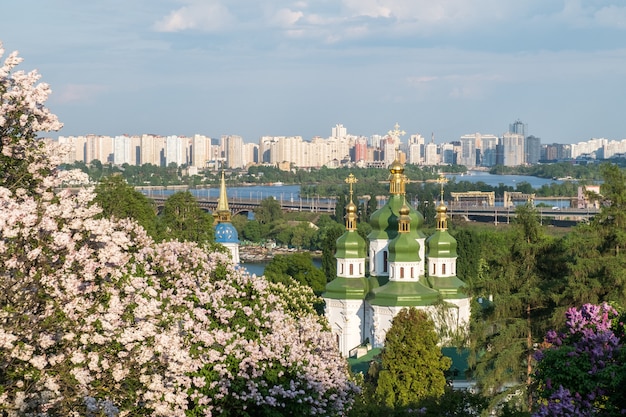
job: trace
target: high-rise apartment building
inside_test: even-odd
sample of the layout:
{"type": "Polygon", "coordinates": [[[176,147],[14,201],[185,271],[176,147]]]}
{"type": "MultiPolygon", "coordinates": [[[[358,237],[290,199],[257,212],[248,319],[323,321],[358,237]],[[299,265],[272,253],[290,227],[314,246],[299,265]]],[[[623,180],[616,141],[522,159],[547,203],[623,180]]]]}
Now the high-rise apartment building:
{"type": "Polygon", "coordinates": [[[440,156],[437,151],[437,145],[433,142],[431,142],[425,145],[425,157],[424,161],[425,165],[439,165],[440,163],[440,156]]]}
{"type": "Polygon", "coordinates": [[[245,143],[243,146],[243,162],[246,167],[253,164],[258,163],[258,154],[259,148],[258,144],[250,143],[245,143]]]}
{"type": "Polygon", "coordinates": [[[331,137],[336,138],[343,138],[347,137],[347,128],[346,128],[341,124],[337,124],[336,126],[331,129],[331,137]]]}
{"type": "Polygon", "coordinates": [[[165,138],[166,137],[148,134],[143,134],[140,139],[140,164],[150,164],[161,167],[166,165],[165,158],[165,138]]]}
{"type": "Polygon", "coordinates": [[[419,134],[415,134],[410,136],[408,144],[408,163],[416,165],[423,164],[424,162],[424,147],[425,141],[423,137],[419,134]]]}
{"type": "Polygon", "coordinates": [[[245,167],[244,161],[243,148],[243,137],[236,135],[223,135],[221,138],[221,143],[220,145],[226,162],[226,166],[232,169],[237,169],[245,167]]]}
{"type": "Polygon", "coordinates": [[[203,135],[195,134],[191,140],[191,152],[190,165],[196,167],[200,169],[206,168],[209,162],[212,158],[211,145],[211,138],[207,137],[203,135]]]}
{"type": "Polygon", "coordinates": [[[523,135],[514,133],[506,132],[501,139],[502,153],[502,165],[509,166],[517,166],[525,164],[525,139],[523,135]]]}
{"type": "Polygon", "coordinates": [[[95,160],[105,163],[113,161],[113,139],[109,136],[103,136],[90,134],[86,136],[85,153],[85,163],[89,163],[95,160]]]}
{"type": "Polygon", "coordinates": [[[497,165],[497,150],[498,140],[497,136],[493,135],[481,135],[481,165],[487,167],[491,167],[497,165]]]}
{"type": "Polygon", "coordinates": [[[477,152],[480,148],[480,133],[471,134],[460,136],[460,151],[457,158],[458,164],[463,165],[470,169],[475,167],[479,164],[477,161],[477,152]]]}
{"type": "Polygon", "coordinates": [[[126,135],[116,136],[113,139],[113,163],[117,165],[127,164],[132,165],[136,165],[136,154],[133,150],[132,141],[131,137],[126,135]]]}
{"type": "Polygon", "coordinates": [[[526,138],[527,134],[527,125],[522,122],[518,119],[513,123],[509,125],[509,133],[514,133],[520,135],[525,138],[526,138]]]}
{"type": "Polygon", "coordinates": [[[186,138],[181,137],[174,135],[165,137],[165,165],[168,166],[172,163],[174,163],[178,166],[182,165],[187,164],[187,148],[186,144],[187,142],[186,138]]]}
{"type": "Polygon", "coordinates": [[[541,154],[541,142],[540,138],[531,135],[526,138],[525,144],[526,164],[536,164],[539,162],[541,154]]]}
{"type": "Polygon", "coordinates": [[[368,161],[368,154],[367,137],[360,137],[355,140],[354,147],[354,152],[353,161],[357,163],[361,161],[365,162],[368,161]]]}

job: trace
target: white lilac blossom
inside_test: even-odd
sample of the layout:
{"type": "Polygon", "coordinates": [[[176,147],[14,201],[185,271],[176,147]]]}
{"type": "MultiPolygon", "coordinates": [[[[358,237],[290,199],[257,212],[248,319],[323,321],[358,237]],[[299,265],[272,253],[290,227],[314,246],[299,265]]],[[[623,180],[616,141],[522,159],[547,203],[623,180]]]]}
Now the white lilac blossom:
{"type": "Polygon", "coordinates": [[[356,388],[323,320],[311,308],[316,299],[310,290],[293,282],[289,287],[243,273],[224,254],[208,252],[194,243],[172,242],[156,244],[136,222],[96,218],[101,211],[93,202],[94,192],[87,188],[76,194],[53,191],[61,182],[80,178],[79,173],[58,173],[42,141],[35,139],[37,132],[58,129],[60,124],[44,105],[50,88],[38,83],[38,73],[11,72],[21,59],[12,53],[0,68],[0,133],[1,137],[0,176],[0,414],[12,416],[94,415],[119,416],[180,416],[243,415],[256,407],[274,408],[274,415],[342,415],[350,408],[356,388]]]}

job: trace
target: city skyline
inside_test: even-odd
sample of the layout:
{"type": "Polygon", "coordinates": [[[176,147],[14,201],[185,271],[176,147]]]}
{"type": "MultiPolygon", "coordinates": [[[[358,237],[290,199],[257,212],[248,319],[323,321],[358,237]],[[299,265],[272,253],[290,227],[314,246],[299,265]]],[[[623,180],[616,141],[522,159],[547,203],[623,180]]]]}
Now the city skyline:
{"type": "Polygon", "coordinates": [[[383,135],[397,122],[406,132],[444,143],[472,133],[502,135],[516,119],[527,124],[527,134],[541,138],[542,143],[579,143],[593,138],[626,139],[620,116],[626,100],[619,87],[626,77],[626,8],[618,1],[581,2],[576,0],[509,2],[449,0],[444,3],[421,0],[377,0],[318,2],[273,0],[260,3],[243,1],[187,0],[81,2],[74,0],[23,0],[4,5],[0,23],[0,39],[7,54],[17,49],[24,61],[17,69],[38,71],[54,91],[47,104],[66,126],[57,135],[139,135],[147,132],[162,135],[241,136],[246,143],[257,143],[262,136],[328,137],[331,127],[341,123],[352,136],[383,135]]]}

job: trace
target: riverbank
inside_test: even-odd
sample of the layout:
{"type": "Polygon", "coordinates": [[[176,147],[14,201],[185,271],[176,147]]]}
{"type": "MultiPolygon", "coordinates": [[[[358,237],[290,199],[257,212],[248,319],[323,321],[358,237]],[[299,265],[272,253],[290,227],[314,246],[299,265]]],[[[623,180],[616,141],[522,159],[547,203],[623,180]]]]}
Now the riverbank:
{"type": "MultiPolygon", "coordinates": [[[[272,248],[268,248],[260,246],[240,246],[239,250],[240,260],[245,263],[266,262],[271,260],[275,256],[281,254],[283,255],[301,252],[303,251],[293,248],[284,248],[278,247],[272,248]]],[[[323,252],[319,251],[306,251],[311,253],[312,258],[321,258],[323,252]]]]}

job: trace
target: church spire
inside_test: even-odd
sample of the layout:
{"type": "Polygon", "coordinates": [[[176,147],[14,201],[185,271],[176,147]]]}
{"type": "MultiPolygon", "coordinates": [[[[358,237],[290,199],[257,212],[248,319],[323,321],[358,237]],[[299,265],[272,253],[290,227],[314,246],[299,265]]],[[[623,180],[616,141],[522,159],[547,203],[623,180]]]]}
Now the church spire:
{"type": "Polygon", "coordinates": [[[346,220],[346,230],[353,231],[357,229],[357,211],[358,209],[356,205],[353,201],[353,185],[358,181],[356,177],[351,173],[345,180],[346,183],[349,184],[349,193],[350,193],[348,206],[347,204],[346,209],[346,214],[344,217],[346,220]]]}
{"type": "Polygon", "coordinates": [[[230,222],[230,212],[228,202],[225,180],[224,170],[222,170],[220,190],[216,212],[216,217],[219,222],[230,222]]]}
{"type": "Polygon", "coordinates": [[[447,219],[448,217],[446,213],[447,212],[447,208],[444,203],[444,184],[448,181],[442,173],[437,180],[440,185],[440,203],[436,209],[437,214],[436,215],[436,225],[437,223],[436,229],[443,231],[447,230],[447,219]]]}

